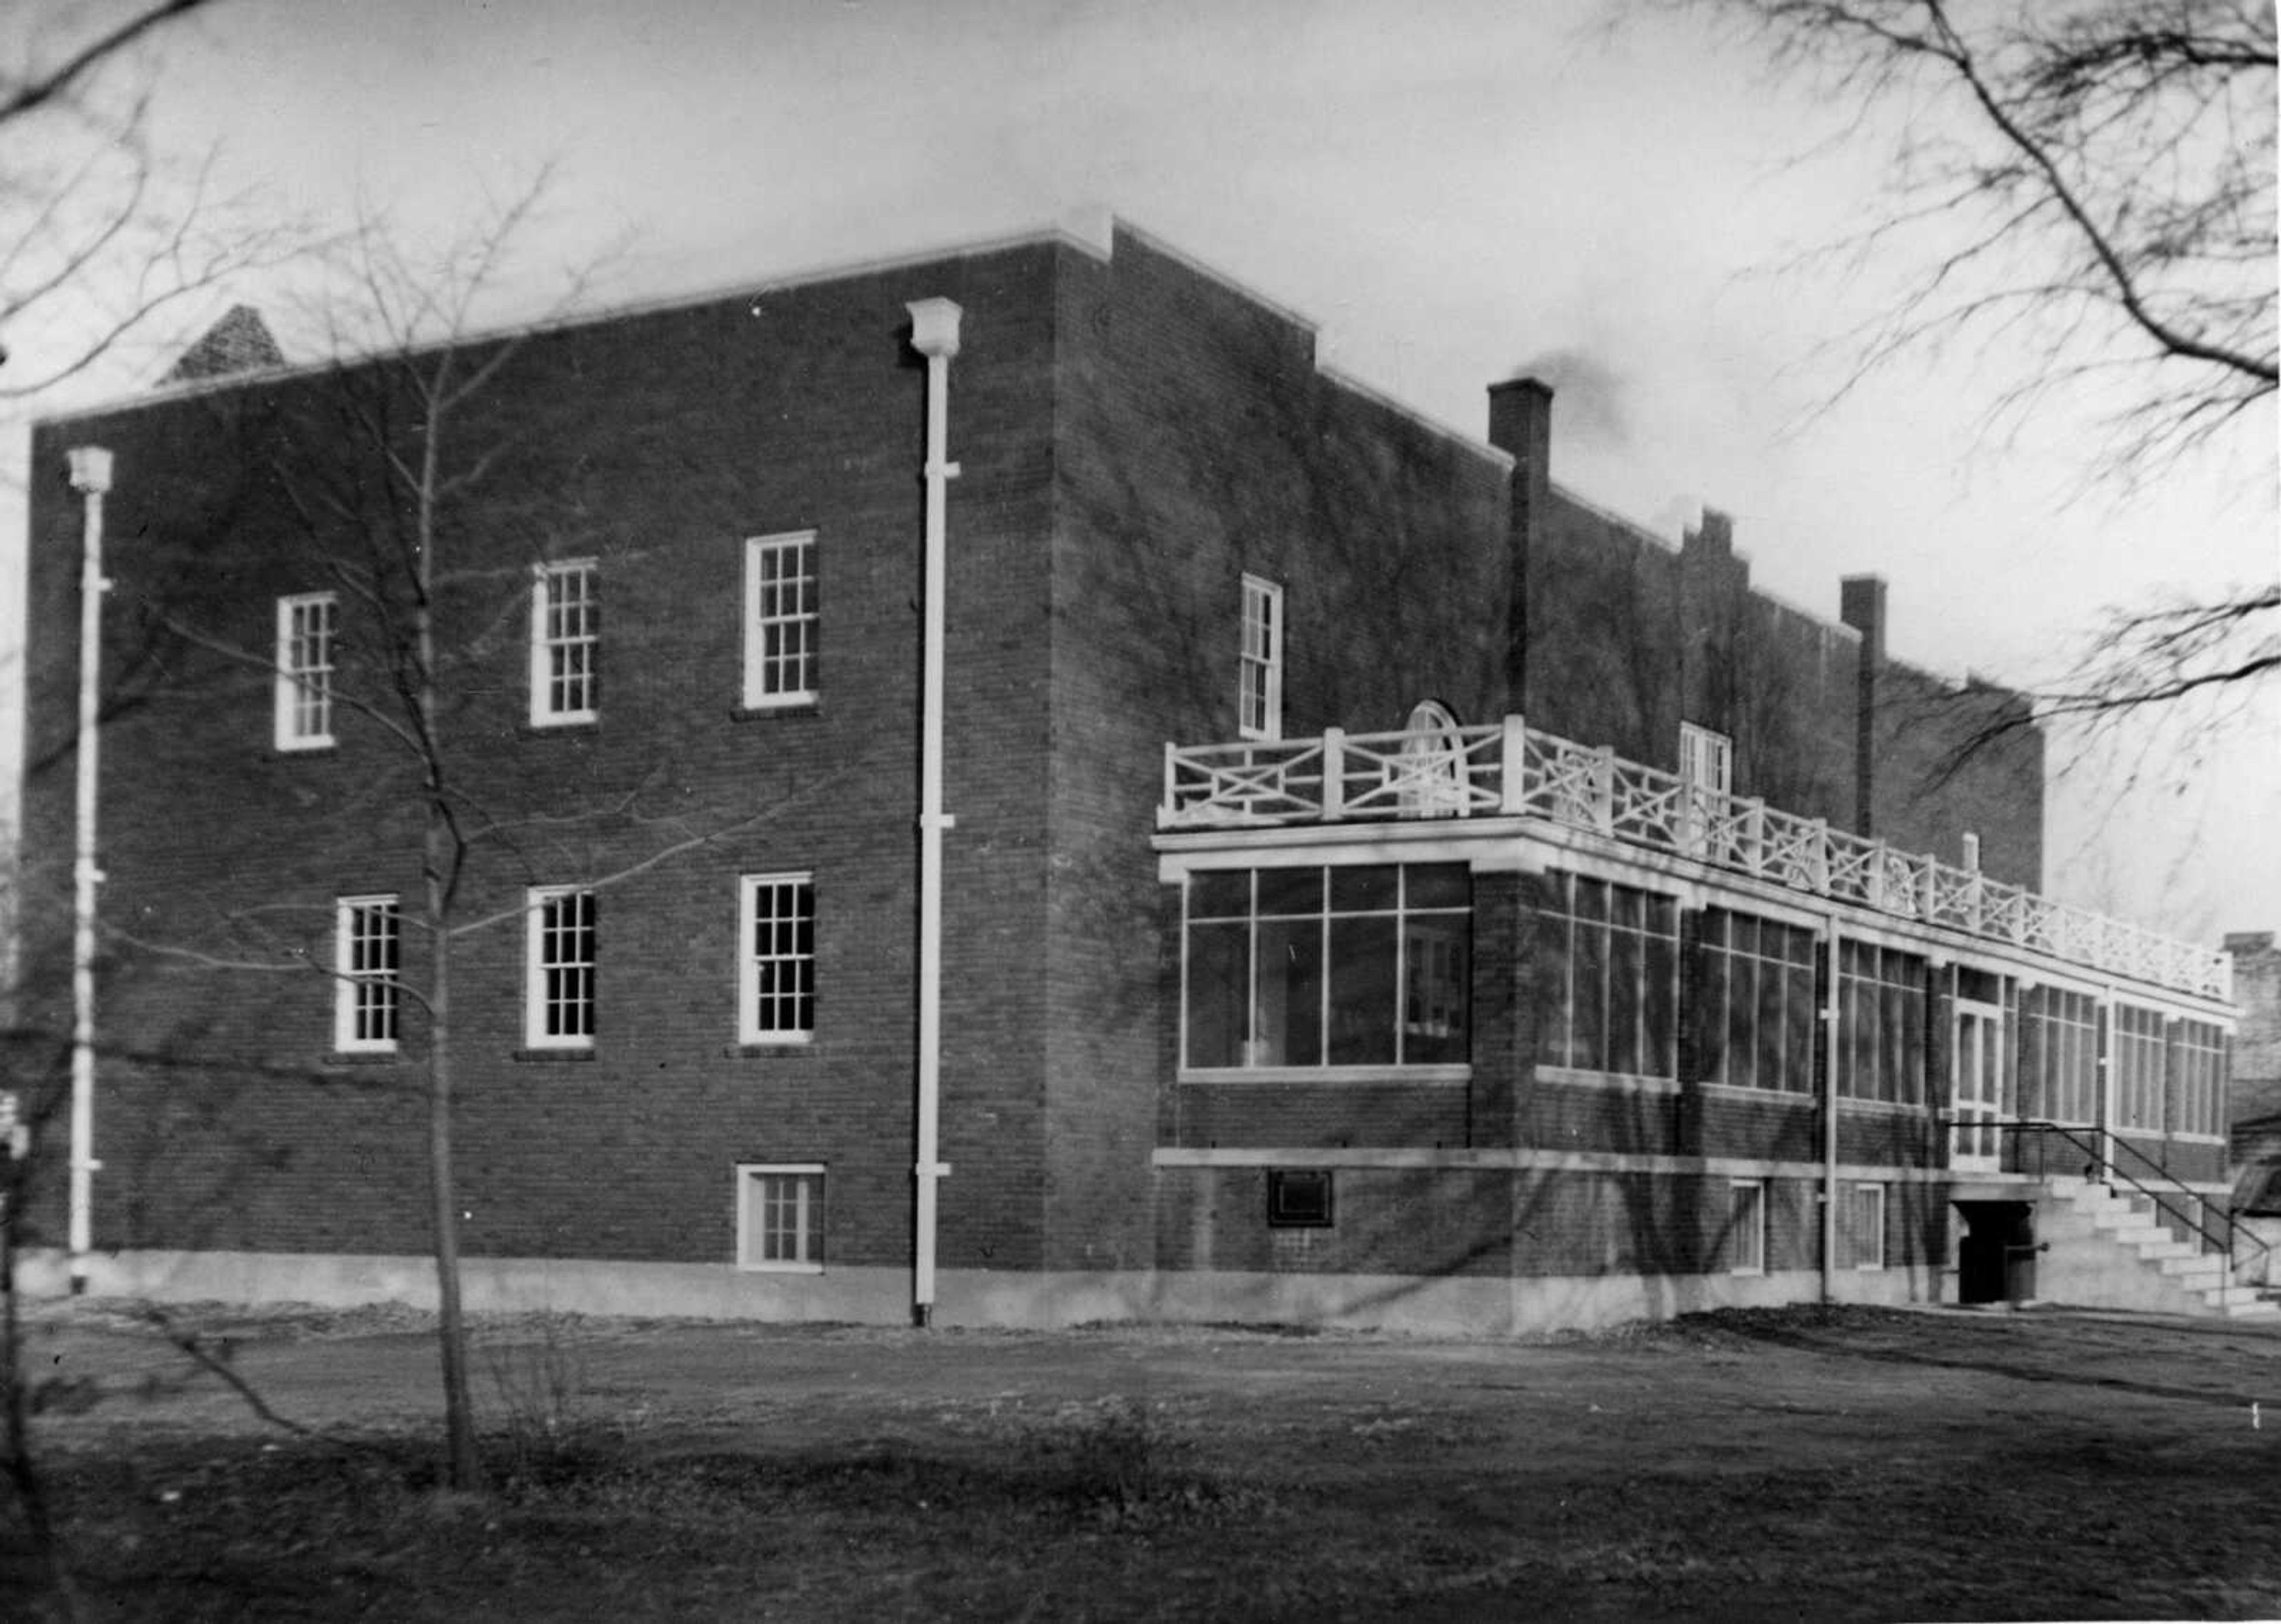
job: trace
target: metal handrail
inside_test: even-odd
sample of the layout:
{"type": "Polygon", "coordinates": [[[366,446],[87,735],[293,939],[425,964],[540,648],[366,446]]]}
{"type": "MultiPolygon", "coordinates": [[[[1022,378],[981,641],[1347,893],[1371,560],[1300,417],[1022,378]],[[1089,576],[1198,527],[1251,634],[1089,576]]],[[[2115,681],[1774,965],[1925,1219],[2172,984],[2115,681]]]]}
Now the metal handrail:
{"type": "Polygon", "coordinates": [[[2223,1215],[2223,1233],[2213,1231],[2202,1218],[2173,1205],[2170,1199],[2114,1163],[2106,1147],[2119,1147],[2193,1203],[2205,1218],[2210,1206],[2143,1151],[2116,1133],[2090,1129],[2096,1138],[2088,1138],[2076,1127],[2040,1119],[1999,1119],[1991,1125],[2000,1132],[2031,1132],[2056,1135],[2088,1155],[2087,1173],[2104,1183],[2110,1177],[2122,1180],[2224,1254],[2230,1266],[2238,1265],[2235,1246],[2244,1238],[2269,1259],[2271,1247],[2254,1233],[2247,1233],[2230,1210],[2223,1215]]]}

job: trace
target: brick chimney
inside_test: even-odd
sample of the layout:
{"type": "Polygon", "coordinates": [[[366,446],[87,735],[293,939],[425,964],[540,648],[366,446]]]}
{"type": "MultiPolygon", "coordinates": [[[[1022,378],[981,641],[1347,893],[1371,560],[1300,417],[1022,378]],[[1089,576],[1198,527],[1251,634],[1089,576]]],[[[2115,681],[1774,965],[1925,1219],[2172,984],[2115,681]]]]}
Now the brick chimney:
{"type": "Polygon", "coordinates": [[[1876,757],[1874,727],[1878,700],[1878,675],[1885,655],[1887,614],[1887,584],[1880,575],[1861,575],[1841,578],[1841,621],[1860,633],[1857,703],[1855,832],[1867,837],[1875,836],[1875,774],[1876,757]]]}
{"type": "Polygon", "coordinates": [[[1552,386],[1534,376],[1524,376],[1489,385],[1488,437],[1490,445],[1512,455],[1510,538],[1512,564],[1505,681],[1508,708],[1525,713],[1527,703],[1529,584],[1533,562],[1542,552],[1542,538],[1550,503],[1549,465],[1552,386]]]}

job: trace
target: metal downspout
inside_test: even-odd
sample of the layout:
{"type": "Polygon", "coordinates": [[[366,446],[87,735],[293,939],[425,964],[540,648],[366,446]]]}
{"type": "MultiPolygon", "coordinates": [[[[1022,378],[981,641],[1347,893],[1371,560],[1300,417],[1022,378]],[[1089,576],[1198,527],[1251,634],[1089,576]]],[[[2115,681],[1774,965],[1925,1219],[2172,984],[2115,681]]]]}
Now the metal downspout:
{"type": "Polygon", "coordinates": [[[1828,916],[1828,964],[1826,1001],[1821,1013],[1825,1056],[1822,1117],[1823,1161],[1820,1284],[1821,1303],[1826,1306],[1834,1301],[1834,1283],[1838,1232],[1839,1203],[1837,1173],[1841,987],[1842,963],[1839,917],[1834,910],[1828,916]]]}
{"type": "Polygon", "coordinates": [[[937,1205],[939,1182],[951,1170],[939,1159],[941,975],[941,877],[943,831],[955,824],[942,809],[947,484],[960,470],[947,459],[948,364],[959,349],[960,305],[946,298],[932,298],[909,303],[913,348],[928,360],[928,387],[926,434],[920,808],[919,917],[913,1289],[913,1324],[924,1328],[932,1324],[936,1291],[937,1205]]]}
{"type": "Polygon", "coordinates": [[[76,751],[76,821],[73,978],[74,1010],[72,1058],[67,1236],[70,1292],[81,1295],[87,1290],[91,1235],[91,1175],[101,1166],[93,1156],[97,888],[103,877],[97,865],[102,599],[111,584],[103,571],[103,498],[112,486],[112,452],[103,448],[81,446],[67,452],[70,485],[83,497],[83,552],[81,594],[80,661],[76,751]]]}

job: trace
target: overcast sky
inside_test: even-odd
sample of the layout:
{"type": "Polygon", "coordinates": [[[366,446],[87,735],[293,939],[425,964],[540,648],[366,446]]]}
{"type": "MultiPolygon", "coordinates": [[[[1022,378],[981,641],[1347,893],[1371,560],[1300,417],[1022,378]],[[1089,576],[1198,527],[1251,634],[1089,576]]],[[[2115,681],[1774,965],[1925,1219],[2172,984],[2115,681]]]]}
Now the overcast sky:
{"type": "MultiPolygon", "coordinates": [[[[1880,282],[1778,274],[1795,255],[1856,226],[1876,175],[1867,147],[1797,165],[1841,112],[1768,87],[1752,59],[1662,23],[1607,37],[1591,0],[231,0],[168,41],[156,68],[158,128],[176,151],[223,143],[222,180],[273,209],[342,221],[360,195],[390,205],[411,228],[449,228],[552,159],[561,166],[548,224],[562,265],[624,239],[617,292],[648,298],[1117,213],[1319,324],[1325,360],[1469,436],[1482,433],[1487,384],[1530,366],[1556,381],[1554,478],[1670,538],[1702,502],[1728,510],[1761,585],[1833,619],[1840,575],[1876,570],[1890,580],[1893,652],[1937,669],[2025,681],[2056,671],[2105,604],[2274,576],[2277,560],[2270,414],[2233,461],[2183,472],[2133,499],[2084,485],[2086,421],[2053,405],[2000,446],[1982,429],[1988,398],[2029,361],[1998,351],[1877,376],[1834,410],[1814,412],[1837,375],[1817,345],[1879,302],[1880,282]]],[[[2201,936],[2281,924],[2281,700],[2270,699],[2209,769],[2115,806],[2111,785],[2078,773],[2054,785],[2046,882],[2054,893],[2201,936]]]]}

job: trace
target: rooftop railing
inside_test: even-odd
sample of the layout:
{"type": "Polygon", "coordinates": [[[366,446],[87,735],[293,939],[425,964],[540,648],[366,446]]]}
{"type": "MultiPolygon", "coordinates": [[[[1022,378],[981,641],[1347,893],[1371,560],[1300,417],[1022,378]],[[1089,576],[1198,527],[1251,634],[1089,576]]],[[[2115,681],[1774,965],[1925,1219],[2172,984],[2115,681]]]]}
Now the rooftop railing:
{"type": "Polygon", "coordinates": [[[2231,995],[2230,960],[2224,954],[2052,900],[1933,857],[1904,850],[1665,771],[1527,727],[1518,715],[1496,724],[1359,736],[1332,729],[1319,738],[1166,746],[1159,828],[1166,831],[1380,820],[1512,816],[1534,818],[1748,875],[1800,892],[1957,930],[2139,980],[2223,999],[2231,995]]]}

